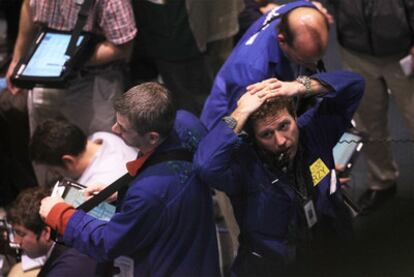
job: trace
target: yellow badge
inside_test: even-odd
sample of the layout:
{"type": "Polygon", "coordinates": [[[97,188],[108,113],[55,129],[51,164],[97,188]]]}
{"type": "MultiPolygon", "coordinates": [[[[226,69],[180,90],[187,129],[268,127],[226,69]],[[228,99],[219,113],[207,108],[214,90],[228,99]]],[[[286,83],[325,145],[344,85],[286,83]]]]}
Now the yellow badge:
{"type": "Polygon", "coordinates": [[[323,161],[319,158],[310,166],[310,169],[314,186],[317,186],[320,181],[329,173],[329,169],[328,168],[323,161]]]}

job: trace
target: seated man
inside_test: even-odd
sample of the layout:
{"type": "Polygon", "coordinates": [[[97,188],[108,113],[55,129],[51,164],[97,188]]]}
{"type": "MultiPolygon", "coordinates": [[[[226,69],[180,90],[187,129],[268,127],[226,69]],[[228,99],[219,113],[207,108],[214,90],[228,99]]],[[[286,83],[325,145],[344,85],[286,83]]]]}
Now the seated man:
{"type": "MultiPolygon", "coordinates": [[[[306,80],[307,86],[297,81],[287,82],[271,79],[249,86],[247,91],[240,99],[235,110],[216,125],[201,142],[194,158],[195,169],[202,180],[217,189],[224,191],[230,198],[240,230],[239,242],[240,246],[232,268],[233,274],[237,276],[274,276],[287,273],[294,269],[302,268],[289,266],[296,259],[319,261],[316,254],[324,251],[323,243],[337,242],[336,237],[351,238],[352,231],[335,175],[332,149],[348,125],[363,93],[363,80],[356,74],[349,72],[315,74],[312,79],[306,80]],[[320,94],[323,99],[297,119],[291,97],[299,95],[306,96],[320,94]],[[243,128],[249,135],[247,141],[243,128]],[[327,239],[333,237],[333,241],[327,239]]],[[[303,275],[307,272],[298,272],[303,275]]]]}
{"type": "Polygon", "coordinates": [[[128,171],[133,178],[125,194],[118,199],[118,211],[109,222],[103,222],[92,217],[82,211],[76,210],[57,197],[49,197],[42,200],[40,213],[48,225],[55,229],[62,235],[65,243],[99,260],[112,260],[120,256],[129,257],[129,265],[133,270],[134,276],[215,276],[219,274],[216,236],[212,213],[211,192],[209,187],[200,182],[193,171],[191,159],[200,139],[205,135],[205,129],[194,115],[183,111],[176,112],[169,91],[158,83],[144,83],[131,89],[120,97],[114,104],[117,121],[112,130],[121,136],[127,144],[136,147],[140,150],[140,155],[135,161],[128,163],[128,171]],[[186,159],[176,155],[184,152],[189,154],[186,159]]]}
{"type": "Polygon", "coordinates": [[[31,141],[30,148],[32,160],[40,164],[45,165],[50,169],[54,169],[62,176],[69,177],[86,186],[105,185],[109,185],[127,172],[125,163],[137,157],[137,149],[126,145],[121,138],[113,134],[106,132],[97,132],[88,138],[80,128],[70,122],[62,120],[47,120],[36,128],[31,141]]]}
{"type": "Polygon", "coordinates": [[[91,258],[73,249],[60,244],[55,244],[51,238],[51,228],[43,223],[38,213],[41,199],[51,194],[47,188],[41,187],[34,188],[30,188],[20,193],[15,201],[7,212],[7,218],[15,231],[15,242],[19,244],[25,254],[31,258],[35,258],[44,256],[46,260],[39,273],[38,276],[57,276],[61,277],[86,276],[98,276],[96,269],[96,262],[91,258]]]}

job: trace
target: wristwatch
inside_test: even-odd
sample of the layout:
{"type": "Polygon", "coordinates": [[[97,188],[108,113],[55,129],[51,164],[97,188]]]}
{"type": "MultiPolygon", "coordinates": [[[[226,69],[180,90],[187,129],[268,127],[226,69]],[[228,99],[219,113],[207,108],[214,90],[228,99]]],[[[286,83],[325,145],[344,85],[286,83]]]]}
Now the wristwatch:
{"type": "Polygon", "coordinates": [[[297,77],[296,81],[303,85],[304,85],[305,89],[305,95],[308,96],[312,95],[311,86],[311,80],[308,76],[304,76],[302,75],[297,77]]]}
{"type": "Polygon", "coordinates": [[[237,125],[237,120],[230,116],[226,116],[221,119],[228,125],[229,129],[230,127],[233,131],[235,129],[237,125]]]}

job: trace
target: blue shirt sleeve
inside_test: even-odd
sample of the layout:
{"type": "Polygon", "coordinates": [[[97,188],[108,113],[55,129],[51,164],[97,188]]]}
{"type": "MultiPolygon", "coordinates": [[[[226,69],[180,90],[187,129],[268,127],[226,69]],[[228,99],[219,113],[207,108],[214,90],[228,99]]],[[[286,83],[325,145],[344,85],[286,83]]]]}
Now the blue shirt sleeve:
{"type": "Polygon", "coordinates": [[[242,143],[241,139],[221,120],[207,135],[200,143],[199,147],[194,157],[194,169],[202,181],[214,188],[225,192],[229,195],[239,194],[242,184],[241,175],[242,177],[240,165],[236,161],[236,153],[242,143]]]}
{"type": "Polygon", "coordinates": [[[335,145],[342,134],[346,129],[350,127],[350,122],[356,110],[363,95],[364,87],[364,81],[362,77],[355,73],[347,71],[335,71],[337,72],[321,73],[310,76],[313,78],[320,81],[330,88],[329,92],[323,95],[317,104],[298,118],[298,124],[299,128],[304,129],[309,133],[314,133],[325,134],[326,142],[329,149],[335,145]]]}
{"type": "MultiPolygon", "coordinates": [[[[93,257],[99,261],[104,261],[111,260],[120,255],[125,255],[132,254],[153,242],[158,233],[159,221],[164,205],[156,196],[141,190],[132,184],[125,197],[125,201],[122,205],[121,211],[115,214],[112,219],[108,222],[101,221],[81,211],[76,211],[69,221],[64,236],[64,241],[81,252],[93,257]]],[[[155,178],[148,177],[147,182],[154,182],[161,181],[155,178]]]]}

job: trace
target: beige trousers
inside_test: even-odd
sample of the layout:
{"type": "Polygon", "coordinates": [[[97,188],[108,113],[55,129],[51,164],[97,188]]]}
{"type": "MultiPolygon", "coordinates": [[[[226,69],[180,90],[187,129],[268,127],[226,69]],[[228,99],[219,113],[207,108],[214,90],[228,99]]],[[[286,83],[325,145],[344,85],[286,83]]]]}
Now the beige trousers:
{"type": "MultiPolygon", "coordinates": [[[[368,184],[369,188],[378,190],[388,188],[394,183],[398,176],[398,170],[392,154],[391,143],[386,141],[390,138],[388,126],[388,110],[390,97],[392,97],[404,118],[406,125],[409,129],[410,136],[414,139],[414,78],[405,76],[400,68],[399,61],[405,54],[400,55],[383,57],[376,57],[359,53],[341,48],[343,67],[360,74],[364,77],[366,85],[365,93],[356,114],[355,119],[358,129],[366,131],[372,141],[364,145],[363,152],[367,161],[368,167],[368,184]]],[[[405,138],[395,137],[395,139],[407,139],[405,138]]]]}

